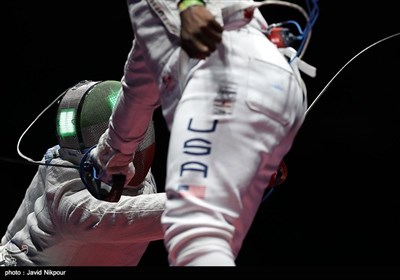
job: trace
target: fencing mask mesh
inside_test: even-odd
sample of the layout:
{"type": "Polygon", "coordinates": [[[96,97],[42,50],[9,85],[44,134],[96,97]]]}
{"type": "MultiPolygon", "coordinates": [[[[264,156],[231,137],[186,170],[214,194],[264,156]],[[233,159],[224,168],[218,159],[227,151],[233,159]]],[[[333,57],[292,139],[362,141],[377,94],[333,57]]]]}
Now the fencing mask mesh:
{"type": "MultiPolygon", "coordinates": [[[[62,98],[58,107],[56,125],[58,139],[60,147],[60,156],[64,159],[78,165],[86,150],[97,144],[100,137],[107,129],[110,116],[121,90],[121,82],[111,80],[101,81],[91,81],[85,80],[75,85],[67,90],[62,98]]],[[[139,185],[145,178],[151,166],[154,157],[155,147],[155,136],[153,122],[151,122],[144,138],[139,145],[134,157],[135,175],[128,185],[135,186],[139,185]]]]}

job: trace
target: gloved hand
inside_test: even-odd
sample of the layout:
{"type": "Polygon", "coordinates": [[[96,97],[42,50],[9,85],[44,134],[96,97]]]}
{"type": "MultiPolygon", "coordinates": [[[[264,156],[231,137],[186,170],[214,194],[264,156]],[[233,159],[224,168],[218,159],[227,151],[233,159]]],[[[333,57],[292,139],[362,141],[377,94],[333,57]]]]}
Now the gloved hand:
{"type": "Polygon", "coordinates": [[[111,186],[113,185],[113,175],[125,175],[125,181],[124,186],[126,186],[135,175],[135,169],[132,161],[133,161],[134,154],[127,155],[115,150],[108,144],[107,137],[107,131],[99,138],[98,145],[89,152],[88,159],[93,165],[97,171],[97,178],[103,182],[111,186]]]}
{"type": "Polygon", "coordinates": [[[223,27],[218,22],[210,11],[204,6],[198,5],[194,5],[180,12],[181,26],[181,46],[191,58],[203,59],[209,56],[216,48],[217,44],[221,42],[222,38],[223,27]]]}
{"type": "Polygon", "coordinates": [[[86,152],[81,161],[80,166],[80,176],[88,191],[97,199],[110,202],[118,202],[122,194],[124,188],[131,180],[134,176],[135,172],[134,166],[132,162],[133,156],[120,153],[114,149],[108,144],[106,132],[100,138],[97,146],[93,146],[90,150],[86,152]]]}

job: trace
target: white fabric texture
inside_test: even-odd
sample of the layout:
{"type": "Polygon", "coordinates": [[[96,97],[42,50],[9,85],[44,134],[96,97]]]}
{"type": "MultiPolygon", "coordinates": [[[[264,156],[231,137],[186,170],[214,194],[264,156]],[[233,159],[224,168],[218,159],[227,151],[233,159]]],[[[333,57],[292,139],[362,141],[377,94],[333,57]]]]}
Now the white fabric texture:
{"type": "MultiPolygon", "coordinates": [[[[244,23],[240,18],[230,15],[230,21],[223,34],[222,42],[210,57],[201,61],[189,58],[179,47],[179,12],[176,6],[177,1],[165,0],[129,0],[128,4],[135,40],[127,61],[123,80],[123,92],[112,116],[109,134],[111,147],[128,154],[135,150],[155,109],[161,104],[165,119],[171,131],[167,163],[166,191],[168,198],[162,220],[165,232],[164,241],[169,253],[169,263],[173,266],[191,265],[196,266],[233,266],[244,239],[251,225],[271,177],[290,148],[303,121],[307,103],[307,98],[302,80],[295,65],[290,65],[287,60],[262,32],[268,25],[259,10],[255,9],[253,18],[244,23]]],[[[206,1],[207,7],[216,17],[223,25],[222,8],[242,2],[246,4],[254,1],[211,1],[206,1]]]]}
{"type": "MultiPolygon", "coordinates": [[[[28,249],[17,254],[12,254],[17,266],[137,266],[150,241],[163,239],[163,234],[159,218],[164,209],[165,193],[157,193],[153,175],[149,172],[140,190],[127,190],[122,196],[119,202],[113,203],[97,200],[86,190],[77,169],[49,166],[39,166],[38,170],[26,192],[25,196],[15,216],[9,224],[6,232],[0,241],[8,251],[17,252],[22,249],[28,249]]],[[[58,164],[69,165],[67,161],[56,158],[51,161],[52,164],[58,164]]]]}

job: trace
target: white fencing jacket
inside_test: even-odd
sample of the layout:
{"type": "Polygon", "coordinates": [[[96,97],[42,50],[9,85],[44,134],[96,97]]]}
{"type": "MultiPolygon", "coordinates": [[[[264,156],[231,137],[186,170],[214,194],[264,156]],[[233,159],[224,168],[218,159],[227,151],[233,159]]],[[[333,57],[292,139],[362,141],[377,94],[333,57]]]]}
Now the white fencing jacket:
{"type": "MultiPolygon", "coordinates": [[[[156,186],[150,170],[140,191],[129,195],[125,193],[134,190],[125,190],[119,202],[114,203],[97,200],[87,190],[81,181],[78,169],[49,166],[40,166],[31,183],[15,216],[9,224],[6,232],[2,238],[1,254],[3,259],[10,265],[27,266],[136,266],[144,253],[150,241],[163,239],[163,235],[160,218],[164,209],[165,193],[156,193],[156,186]]],[[[67,161],[57,158],[50,163],[68,165],[67,161]]]]}

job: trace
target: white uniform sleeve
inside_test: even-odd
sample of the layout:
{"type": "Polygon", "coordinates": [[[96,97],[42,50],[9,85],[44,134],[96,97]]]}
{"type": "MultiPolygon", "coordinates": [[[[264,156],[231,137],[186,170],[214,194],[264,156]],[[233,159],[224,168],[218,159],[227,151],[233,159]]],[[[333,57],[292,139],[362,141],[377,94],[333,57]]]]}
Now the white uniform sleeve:
{"type": "Polygon", "coordinates": [[[110,126],[108,130],[109,136],[109,144],[113,149],[125,154],[134,154],[140,141],[143,139],[153,115],[154,110],[160,105],[160,100],[158,87],[155,82],[152,74],[146,64],[144,58],[140,45],[134,41],[133,46],[129,54],[124,70],[124,75],[122,81],[122,90],[117,103],[110,120],[110,126]]]}
{"type": "MultiPolygon", "coordinates": [[[[166,197],[164,193],[151,193],[134,196],[123,195],[119,202],[115,203],[100,201],[93,197],[85,188],[80,178],[78,170],[72,169],[61,169],[57,167],[48,167],[46,187],[48,194],[53,194],[55,198],[47,202],[53,204],[48,206],[51,218],[58,231],[67,239],[86,240],[86,242],[138,242],[158,240],[163,238],[163,233],[160,221],[160,218],[163,211],[166,197]]],[[[155,190],[154,186],[151,186],[152,190],[155,190]]]]}

